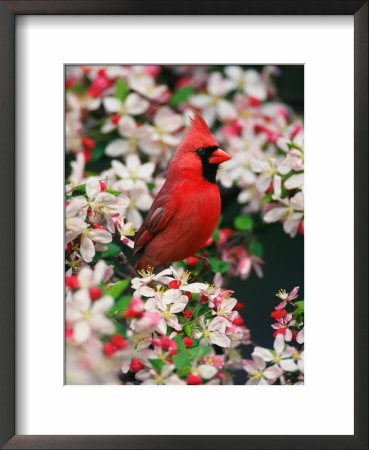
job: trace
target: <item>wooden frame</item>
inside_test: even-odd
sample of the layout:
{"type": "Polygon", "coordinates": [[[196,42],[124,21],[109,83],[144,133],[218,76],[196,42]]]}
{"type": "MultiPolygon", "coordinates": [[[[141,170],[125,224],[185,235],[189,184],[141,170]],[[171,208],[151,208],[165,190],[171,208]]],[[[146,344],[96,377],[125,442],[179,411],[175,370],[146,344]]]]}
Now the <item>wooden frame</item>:
{"type": "Polygon", "coordinates": [[[0,1],[0,96],[1,100],[0,123],[0,188],[5,194],[6,206],[3,210],[0,235],[2,255],[0,262],[1,285],[0,320],[0,445],[7,449],[34,448],[76,448],[148,448],[199,448],[308,449],[312,448],[329,449],[368,449],[368,346],[368,253],[368,76],[368,2],[364,0],[253,0],[207,1],[189,0],[183,3],[170,0],[158,0],[150,2],[143,0],[61,0],[25,1],[0,1]],[[231,15],[273,14],[288,15],[295,14],[340,15],[345,14],[354,16],[355,54],[355,88],[354,92],[355,108],[355,259],[355,386],[354,390],[355,406],[355,434],[351,436],[143,436],[15,436],[15,427],[15,228],[16,224],[15,211],[15,94],[15,17],[19,14],[159,14],[182,14],[231,15]]]}

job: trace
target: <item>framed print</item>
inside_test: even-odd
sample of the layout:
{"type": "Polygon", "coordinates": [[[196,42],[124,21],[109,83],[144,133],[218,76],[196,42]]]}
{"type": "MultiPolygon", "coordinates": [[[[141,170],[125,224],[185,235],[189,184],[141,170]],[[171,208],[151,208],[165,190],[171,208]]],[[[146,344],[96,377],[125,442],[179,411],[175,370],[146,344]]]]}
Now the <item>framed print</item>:
{"type": "Polygon", "coordinates": [[[362,293],[367,291],[367,2],[355,1],[309,3],[273,2],[185,5],[113,2],[1,1],[1,17],[1,177],[7,205],[3,229],[1,328],[1,444],[6,448],[222,448],[367,448],[367,302],[362,293]]]}

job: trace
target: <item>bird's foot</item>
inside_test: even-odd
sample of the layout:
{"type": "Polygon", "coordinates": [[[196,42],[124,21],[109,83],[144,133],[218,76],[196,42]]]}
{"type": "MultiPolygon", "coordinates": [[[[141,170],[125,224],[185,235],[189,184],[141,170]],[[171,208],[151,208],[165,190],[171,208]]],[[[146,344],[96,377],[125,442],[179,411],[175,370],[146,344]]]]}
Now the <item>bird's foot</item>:
{"type": "Polygon", "coordinates": [[[123,265],[125,266],[128,271],[129,275],[133,278],[140,277],[139,273],[132,267],[127,258],[123,252],[124,251],[120,251],[116,256],[117,260],[123,265]]]}
{"type": "Polygon", "coordinates": [[[195,282],[212,270],[212,265],[208,259],[206,257],[202,256],[198,256],[196,257],[202,260],[202,266],[199,272],[191,281],[191,282],[195,282]]]}

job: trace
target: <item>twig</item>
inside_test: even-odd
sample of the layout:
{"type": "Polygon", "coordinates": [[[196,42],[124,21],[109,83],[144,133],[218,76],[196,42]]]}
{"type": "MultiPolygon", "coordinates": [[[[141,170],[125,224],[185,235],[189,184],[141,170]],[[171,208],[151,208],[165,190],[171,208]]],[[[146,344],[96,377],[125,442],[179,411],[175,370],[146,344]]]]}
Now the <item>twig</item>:
{"type": "Polygon", "coordinates": [[[236,237],[229,241],[228,241],[219,247],[218,246],[217,252],[235,244],[239,242],[240,242],[251,234],[250,232],[245,232],[240,235],[236,236],[236,237]]]}
{"type": "Polygon", "coordinates": [[[202,260],[202,266],[200,270],[196,276],[191,280],[191,282],[195,282],[207,273],[212,270],[212,265],[208,259],[206,257],[202,256],[198,256],[198,258],[202,260]]]}
{"type": "Polygon", "coordinates": [[[124,265],[127,269],[131,277],[140,277],[139,273],[132,267],[127,258],[123,252],[124,251],[120,251],[116,256],[117,260],[124,265]]]}
{"type": "Polygon", "coordinates": [[[130,274],[128,274],[119,270],[120,269],[115,268],[115,275],[116,275],[120,278],[122,278],[120,279],[126,278],[130,276],[130,274]]]}

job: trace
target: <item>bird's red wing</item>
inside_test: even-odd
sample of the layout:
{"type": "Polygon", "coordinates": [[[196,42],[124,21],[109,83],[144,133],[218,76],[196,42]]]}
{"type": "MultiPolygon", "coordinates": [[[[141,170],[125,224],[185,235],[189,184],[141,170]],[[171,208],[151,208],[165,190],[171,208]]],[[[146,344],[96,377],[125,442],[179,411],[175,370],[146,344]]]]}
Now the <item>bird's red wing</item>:
{"type": "Polygon", "coordinates": [[[157,205],[157,207],[152,209],[147,216],[144,221],[136,236],[135,240],[134,249],[134,255],[138,253],[149,241],[163,229],[164,229],[171,219],[171,215],[168,214],[165,207],[157,205]]]}

